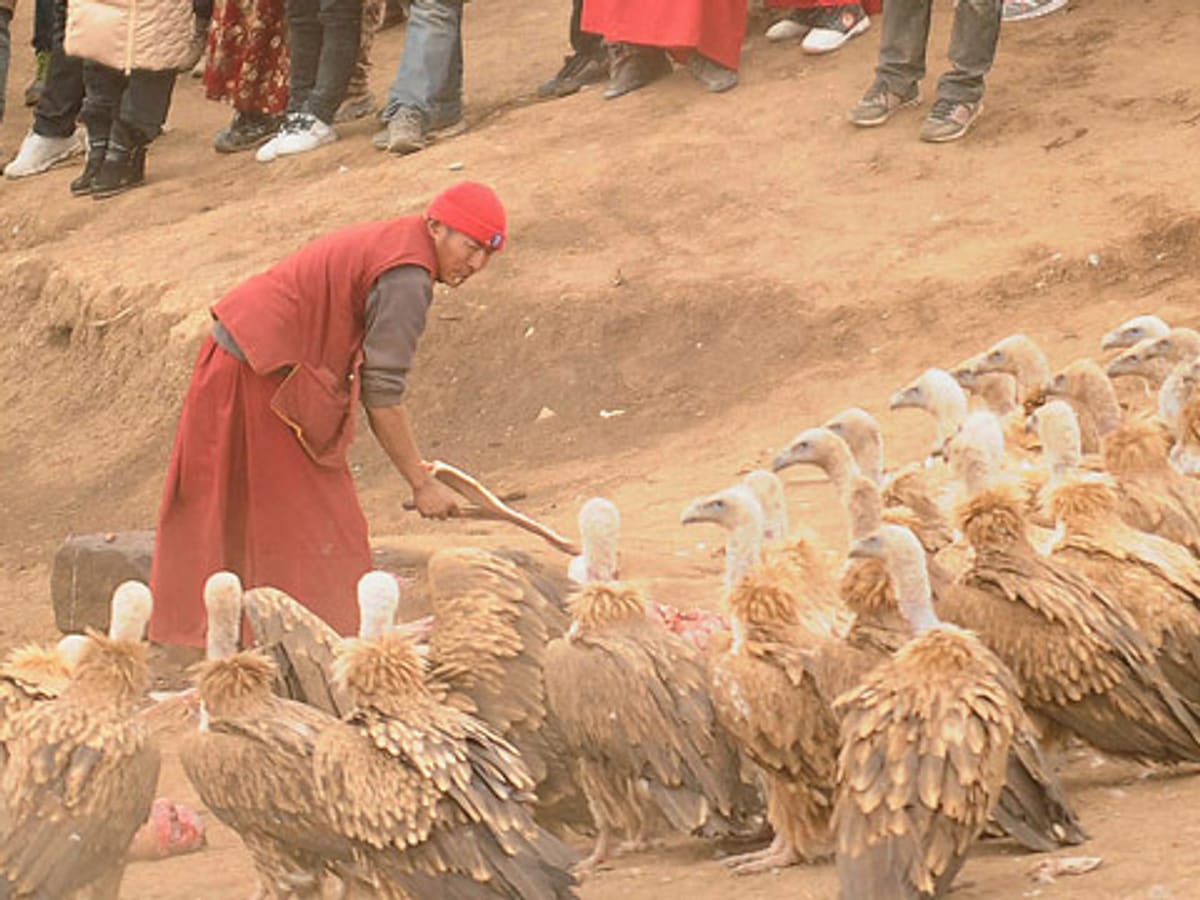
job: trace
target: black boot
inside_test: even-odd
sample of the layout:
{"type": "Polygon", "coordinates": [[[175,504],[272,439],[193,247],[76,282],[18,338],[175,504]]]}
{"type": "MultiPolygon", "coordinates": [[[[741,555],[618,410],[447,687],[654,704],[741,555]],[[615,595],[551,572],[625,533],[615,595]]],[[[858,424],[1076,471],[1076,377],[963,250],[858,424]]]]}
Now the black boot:
{"type": "Polygon", "coordinates": [[[94,180],[99,173],[106,157],[107,147],[107,141],[102,142],[89,142],[88,153],[84,170],[80,175],[70,183],[70,191],[73,196],[86,196],[91,194],[94,180]]]}
{"type": "Polygon", "coordinates": [[[103,199],[116,195],[143,184],[145,179],[144,173],[146,148],[144,144],[128,150],[116,144],[110,145],[102,166],[91,184],[91,194],[94,199],[103,199]]]}

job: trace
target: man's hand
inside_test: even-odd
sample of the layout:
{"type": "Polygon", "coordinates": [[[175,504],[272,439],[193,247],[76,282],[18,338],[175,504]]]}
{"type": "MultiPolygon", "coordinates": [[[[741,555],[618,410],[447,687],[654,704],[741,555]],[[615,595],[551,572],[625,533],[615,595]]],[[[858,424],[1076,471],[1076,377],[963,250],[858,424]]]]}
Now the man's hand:
{"type": "Polygon", "coordinates": [[[460,512],[456,494],[431,476],[420,482],[413,492],[413,497],[416,508],[422,517],[440,519],[455,516],[460,512]]]}

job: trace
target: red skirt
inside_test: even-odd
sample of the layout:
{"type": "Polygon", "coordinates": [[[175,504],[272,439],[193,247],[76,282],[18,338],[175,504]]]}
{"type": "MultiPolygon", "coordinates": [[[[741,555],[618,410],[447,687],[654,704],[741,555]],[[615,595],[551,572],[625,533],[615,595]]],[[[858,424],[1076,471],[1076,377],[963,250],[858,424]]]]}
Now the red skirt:
{"type": "Polygon", "coordinates": [[[213,572],[224,569],[237,572],[246,588],[271,585],[290,594],[345,636],[358,631],[356,582],[371,566],[368,531],[348,466],[320,467],[305,453],[293,432],[270,410],[270,401],[284,374],[259,375],[218,346],[210,336],[202,346],[184,404],[169,467],[160,510],[150,586],[155,600],[149,631],[151,641],[203,648],[206,634],[203,583],[213,572]]]}
{"type": "MultiPolygon", "coordinates": [[[[790,9],[808,9],[846,5],[846,0],[767,0],[766,5],[771,8],[790,9]]],[[[861,4],[868,15],[877,15],[882,12],[883,0],[861,0],[861,4]]]]}
{"type": "Polygon", "coordinates": [[[693,50],[728,68],[736,70],[739,66],[741,45],[745,36],[747,13],[747,0],[586,0],[583,7],[582,26],[584,31],[602,35],[608,42],[622,42],[662,48],[684,57],[693,50]]]}
{"type": "Polygon", "coordinates": [[[204,77],[206,96],[212,100],[229,100],[237,111],[280,115],[286,110],[289,94],[289,58],[285,32],[285,3],[281,0],[215,0],[213,11],[213,21],[209,32],[208,61],[204,77]]]}

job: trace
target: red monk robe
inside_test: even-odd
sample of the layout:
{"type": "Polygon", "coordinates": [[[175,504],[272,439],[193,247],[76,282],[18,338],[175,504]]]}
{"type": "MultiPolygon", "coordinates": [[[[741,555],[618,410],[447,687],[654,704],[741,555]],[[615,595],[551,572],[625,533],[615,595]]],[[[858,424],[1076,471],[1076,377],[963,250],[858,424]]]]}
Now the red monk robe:
{"type": "Polygon", "coordinates": [[[584,0],[582,19],[583,31],[602,35],[610,43],[622,42],[666,49],[682,63],[693,50],[735,72],[739,68],[741,46],[745,35],[747,12],[747,0],[584,0]]]}
{"type": "Polygon", "coordinates": [[[181,415],[161,504],[150,586],[155,600],[149,631],[151,641],[203,648],[206,634],[202,587],[209,574],[224,568],[238,573],[247,588],[268,585],[288,592],[345,636],[357,632],[356,582],[371,566],[368,532],[346,459],[358,397],[366,298],[379,275],[401,265],[419,265],[437,279],[437,255],[424,218],[408,217],[347,228],[319,239],[234,289],[212,308],[248,361],[243,363],[209,337],[202,346],[181,415]]]}

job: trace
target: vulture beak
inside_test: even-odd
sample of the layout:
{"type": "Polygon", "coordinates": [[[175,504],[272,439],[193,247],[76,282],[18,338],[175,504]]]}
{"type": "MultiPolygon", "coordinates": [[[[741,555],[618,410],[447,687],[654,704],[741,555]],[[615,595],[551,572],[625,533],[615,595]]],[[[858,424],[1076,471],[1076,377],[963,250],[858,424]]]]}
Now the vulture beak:
{"type": "Polygon", "coordinates": [[[973,367],[963,367],[953,371],[952,374],[955,379],[964,390],[972,390],[976,385],[978,381],[978,374],[973,367]]]}
{"type": "Polygon", "coordinates": [[[912,385],[893,394],[889,401],[889,409],[920,407],[921,403],[919,402],[920,390],[918,386],[912,385]]]}
{"type": "Polygon", "coordinates": [[[1036,435],[1038,431],[1038,425],[1036,412],[1026,417],[1024,423],[1024,432],[1028,435],[1036,435]]]}
{"type": "Polygon", "coordinates": [[[680,520],[682,525],[706,522],[719,522],[725,507],[724,501],[707,498],[702,498],[693,501],[683,510],[680,520]]]}
{"type": "Polygon", "coordinates": [[[848,555],[849,559],[882,559],[884,554],[883,538],[878,534],[874,534],[854,542],[849,549],[848,555]]]}
{"type": "Polygon", "coordinates": [[[1125,353],[1111,360],[1106,369],[1106,374],[1112,377],[1117,377],[1130,374],[1134,374],[1135,366],[1133,359],[1125,353]]]}
{"type": "Polygon", "coordinates": [[[1066,376],[1062,374],[1057,374],[1047,384],[1045,390],[1046,394],[1050,396],[1061,396],[1065,393],[1066,387],[1066,376]]]}
{"type": "Polygon", "coordinates": [[[811,458],[811,454],[807,441],[796,441],[779,452],[775,457],[772,463],[772,471],[777,472],[792,466],[809,462],[811,458]]]}
{"type": "Polygon", "coordinates": [[[1124,338],[1122,330],[1116,329],[1105,334],[1101,341],[1101,350],[1107,350],[1119,348],[1127,346],[1127,342],[1124,338]]]}
{"type": "Polygon", "coordinates": [[[1004,353],[1000,350],[992,350],[985,354],[979,361],[974,370],[976,374],[983,374],[995,372],[1004,371],[1004,353]]]}

